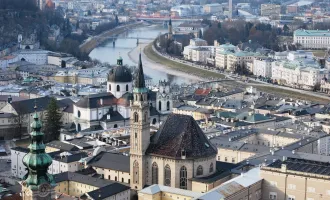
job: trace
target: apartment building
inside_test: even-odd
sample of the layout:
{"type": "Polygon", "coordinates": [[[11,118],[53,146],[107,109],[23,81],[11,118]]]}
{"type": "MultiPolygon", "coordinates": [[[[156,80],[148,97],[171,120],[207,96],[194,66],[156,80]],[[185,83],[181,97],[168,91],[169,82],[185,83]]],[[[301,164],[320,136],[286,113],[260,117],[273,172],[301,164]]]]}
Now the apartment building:
{"type": "Polygon", "coordinates": [[[305,62],[300,60],[296,60],[292,61],[277,61],[272,63],[272,79],[275,80],[280,84],[288,85],[294,87],[304,88],[307,89],[311,89],[318,83],[320,83],[323,78],[328,78],[328,70],[320,67],[317,63],[313,61],[309,61],[305,62]]]}
{"type": "Polygon", "coordinates": [[[80,199],[89,199],[108,200],[112,199],[121,200],[126,200],[131,198],[130,187],[113,181],[105,180],[77,173],[71,172],[64,172],[59,174],[54,175],[54,179],[57,185],[55,188],[55,192],[62,194],[62,193],[66,194],[70,196],[78,197],[80,199]]]}
{"type": "Polygon", "coordinates": [[[329,48],[330,44],[330,31],[328,30],[309,30],[299,29],[295,31],[293,37],[295,45],[296,44],[300,44],[302,48],[307,49],[325,49],[329,48]]]}
{"type": "Polygon", "coordinates": [[[219,68],[227,70],[232,71],[235,69],[235,64],[241,65],[246,64],[251,62],[255,59],[264,57],[264,56],[257,52],[243,51],[238,50],[236,47],[230,44],[226,44],[224,45],[220,45],[216,50],[216,56],[215,58],[216,62],[216,66],[219,68]]]}
{"type": "Polygon", "coordinates": [[[266,77],[272,77],[272,62],[276,61],[270,58],[258,58],[253,60],[253,74],[257,76],[266,77]]]}
{"type": "Polygon", "coordinates": [[[208,13],[211,14],[221,12],[223,9],[221,4],[217,3],[212,3],[214,4],[207,4],[203,6],[204,12],[204,13],[208,13]]]}
{"type": "Polygon", "coordinates": [[[281,5],[271,4],[261,4],[261,16],[272,16],[274,15],[279,16],[281,12],[281,5]]]}
{"type": "Polygon", "coordinates": [[[320,159],[316,159],[316,157],[311,154],[311,158],[310,160],[295,158],[283,158],[283,160],[277,160],[270,165],[261,167],[261,171],[260,176],[264,179],[262,188],[263,200],[272,200],[276,199],[281,200],[299,200],[304,199],[309,200],[330,199],[330,176],[329,174],[330,170],[329,157],[325,156],[316,156],[320,159]]]}

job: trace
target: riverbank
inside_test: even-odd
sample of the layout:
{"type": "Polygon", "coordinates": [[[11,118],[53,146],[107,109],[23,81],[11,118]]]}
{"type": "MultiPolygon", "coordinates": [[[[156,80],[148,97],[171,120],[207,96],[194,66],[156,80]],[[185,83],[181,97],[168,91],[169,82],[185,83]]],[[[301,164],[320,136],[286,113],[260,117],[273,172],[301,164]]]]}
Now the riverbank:
{"type": "Polygon", "coordinates": [[[198,77],[201,79],[208,80],[214,79],[225,78],[226,77],[222,74],[217,73],[195,67],[185,64],[168,59],[160,55],[156,51],[153,46],[153,43],[149,43],[151,44],[146,45],[144,49],[143,50],[144,53],[149,59],[175,71],[187,74],[198,77]]]}
{"type": "Polygon", "coordinates": [[[145,49],[153,43],[151,43],[145,44],[147,43],[143,43],[132,49],[128,54],[129,58],[135,63],[138,64],[139,54],[141,50],[141,53],[143,65],[147,66],[152,69],[163,72],[169,74],[181,77],[192,80],[193,81],[206,81],[206,79],[202,78],[202,77],[191,74],[177,70],[174,69],[170,67],[166,66],[161,63],[158,62],[151,59],[145,54],[145,49]]]}
{"type": "Polygon", "coordinates": [[[82,44],[79,47],[82,52],[85,52],[89,54],[92,50],[101,44],[105,42],[108,38],[109,37],[123,33],[129,29],[132,29],[142,25],[144,23],[142,22],[138,22],[131,24],[117,27],[114,29],[104,32],[99,35],[89,38],[82,44]]]}

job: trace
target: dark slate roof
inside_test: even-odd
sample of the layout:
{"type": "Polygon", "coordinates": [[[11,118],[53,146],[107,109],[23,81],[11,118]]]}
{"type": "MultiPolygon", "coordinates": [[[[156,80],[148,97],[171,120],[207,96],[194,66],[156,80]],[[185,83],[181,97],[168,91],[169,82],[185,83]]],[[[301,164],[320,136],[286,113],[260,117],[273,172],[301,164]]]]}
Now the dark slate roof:
{"type": "MultiPolygon", "coordinates": [[[[46,96],[44,97],[43,97],[35,99],[29,99],[20,101],[12,102],[11,104],[18,114],[26,114],[35,112],[34,108],[35,104],[35,100],[37,103],[37,111],[40,112],[46,110],[51,98],[47,96],[46,96]]],[[[57,101],[59,108],[65,108],[66,106],[67,105],[60,101],[57,101]]]]}
{"type": "Polygon", "coordinates": [[[132,80],[132,75],[130,69],[127,68],[127,67],[120,65],[117,66],[110,70],[110,72],[108,76],[108,81],[113,82],[123,82],[123,83],[127,82],[131,82],[132,80]]]}
{"type": "Polygon", "coordinates": [[[60,162],[69,163],[78,161],[82,159],[83,158],[88,157],[87,153],[83,152],[80,152],[78,153],[66,156],[61,156],[58,154],[52,158],[55,160],[56,160],[60,162]]]}
{"type": "Polygon", "coordinates": [[[125,155],[112,153],[108,152],[101,152],[88,161],[87,165],[100,168],[116,170],[130,173],[130,157],[125,155]]]}
{"type": "Polygon", "coordinates": [[[87,193],[88,196],[92,198],[90,199],[106,199],[104,198],[110,197],[119,193],[130,189],[130,187],[119,183],[113,183],[113,184],[103,187],[93,191],[87,193]]]}
{"type": "Polygon", "coordinates": [[[156,116],[160,115],[160,114],[155,107],[151,106],[150,106],[149,110],[150,108],[150,116],[156,116]]]}
{"type": "Polygon", "coordinates": [[[114,109],[109,109],[109,110],[101,119],[101,121],[112,122],[118,121],[122,121],[126,119],[117,111],[112,110],[114,109]],[[110,115],[110,119],[107,119],[107,116],[110,115]]]}
{"type": "Polygon", "coordinates": [[[58,183],[65,181],[72,181],[85,184],[96,187],[104,187],[111,184],[116,183],[113,181],[102,179],[95,178],[90,176],[84,175],[78,173],[72,172],[62,172],[64,173],[55,174],[54,177],[55,182],[58,183]]]}
{"type": "Polygon", "coordinates": [[[78,107],[83,108],[98,108],[104,106],[108,106],[115,105],[117,100],[115,96],[111,93],[102,93],[98,94],[90,95],[84,97],[78,101],[75,105],[78,107]],[[102,100],[102,105],[101,102],[101,98],[102,100]]]}
{"type": "Polygon", "coordinates": [[[144,77],[143,68],[141,54],[140,52],[139,57],[138,70],[136,74],[135,82],[134,87],[139,88],[145,88],[145,81],[144,77]]]}
{"type": "Polygon", "coordinates": [[[16,151],[28,153],[29,151],[29,149],[27,148],[22,147],[18,146],[12,148],[11,149],[16,151]]]}
{"type": "Polygon", "coordinates": [[[67,99],[63,99],[59,101],[60,103],[66,106],[63,111],[69,113],[73,113],[73,108],[74,102],[69,98],[65,98],[67,99]]]}
{"type": "Polygon", "coordinates": [[[182,150],[184,150],[186,155],[186,159],[192,159],[203,158],[211,156],[215,156],[217,153],[217,149],[209,141],[192,116],[185,115],[171,114],[162,125],[156,134],[152,135],[151,142],[147,150],[147,154],[156,155],[177,159],[181,159],[182,150]]]}
{"type": "Polygon", "coordinates": [[[79,151],[79,148],[73,145],[58,141],[52,141],[46,144],[46,146],[47,146],[59,149],[65,151],[79,151]]]}
{"type": "Polygon", "coordinates": [[[287,160],[286,161],[278,160],[269,165],[268,167],[280,169],[282,165],[282,164],[286,164],[287,170],[289,170],[306,173],[316,174],[329,176],[330,174],[330,164],[327,162],[322,162],[307,160],[303,159],[291,158],[287,158],[287,160]]]}

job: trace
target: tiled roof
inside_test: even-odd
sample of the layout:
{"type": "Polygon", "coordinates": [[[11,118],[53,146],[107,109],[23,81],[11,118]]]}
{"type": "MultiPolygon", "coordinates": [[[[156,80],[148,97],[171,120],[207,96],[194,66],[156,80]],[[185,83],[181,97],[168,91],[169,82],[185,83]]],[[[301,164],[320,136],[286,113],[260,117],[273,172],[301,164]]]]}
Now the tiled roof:
{"type": "Polygon", "coordinates": [[[87,165],[100,168],[116,170],[130,173],[130,157],[124,155],[106,152],[102,152],[92,158],[87,164],[87,165]]]}
{"type": "Polygon", "coordinates": [[[217,149],[209,141],[194,119],[190,116],[185,115],[171,114],[162,125],[157,133],[152,136],[151,141],[146,153],[153,155],[157,155],[177,159],[181,159],[182,152],[186,155],[186,159],[192,159],[203,158],[211,156],[215,156],[217,153],[217,149]]]}

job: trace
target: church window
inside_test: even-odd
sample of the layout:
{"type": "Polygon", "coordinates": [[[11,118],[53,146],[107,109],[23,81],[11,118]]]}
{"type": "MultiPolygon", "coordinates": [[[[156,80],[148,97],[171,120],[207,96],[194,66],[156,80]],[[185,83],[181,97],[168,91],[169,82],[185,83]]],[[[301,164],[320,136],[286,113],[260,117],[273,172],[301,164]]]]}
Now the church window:
{"type": "Polygon", "coordinates": [[[214,168],[213,170],[213,163],[211,163],[210,166],[209,171],[210,173],[213,172],[214,168]]]}
{"type": "Polygon", "coordinates": [[[170,103],[171,102],[167,101],[167,111],[171,110],[170,109],[170,103]]]}
{"type": "Polygon", "coordinates": [[[144,122],[147,122],[148,117],[148,113],[146,111],[144,117],[144,122]]]}
{"type": "Polygon", "coordinates": [[[79,119],[81,115],[81,113],[78,109],[77,117],[78,116],[79,119]]]}
{"type": "Polygon", "coordinates": [[[137,138],[137,133],[135,133],[135,138],[137,138]]]}
{"type": "Polygon", "coordinates": [[[167,186],[171,186],[171,170],[169,165],[166,165],[165,167],[164,174],[165,178],[164,176],[164,185],[167,186]]]}
{"type": "Polygon", "coordinates": [[[156,162],[155,161],[152,165],[152,184],[158,184],[158,166],[156,162]]]}
{"type": "Polygon", "coordinates": [[[180,170],[180,189],[187,189],[187,168],[184,166],[182,166],[180,170]]]}
{"type": "Polygon", "coordinates": [[[127,83],[126,85],[126,91],[130,90],[129,89],[129,87],[127,83]]]}
{"type": "Polygon", "coordinates": [[[162,108],[161,105],[161,101],[159,101],[159,110],[163,109],[162,108]]]}
{"type": "Polygon", "coordinates": [[[111,84],[109,84],[109,89],[111,92],[111,84]]]}
{"type": "Polygon", "coordinates": [[[117,92],[121,91],[120,90],[120,86],[118,84],[117,86],[117,92]]]}
{"type": "Polygon", "coordinates": [[[139,118],[138,120],[139,116],[138,118],[138,113],[135,112],[134,115],[134,122],[138,122],[139,118]]]}
{"type": "Polygon", "coordinates": [[[200,164],[197,169],[197,175],[203,175],[203,168],[200,164]]]}
{"type": "Polygon", "coordinates": [[[136,161],[134,161],[133,166],[133,181],[136,185],[139,181],[139,163],[136,161]]]}

